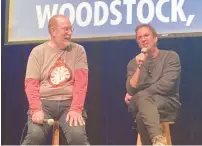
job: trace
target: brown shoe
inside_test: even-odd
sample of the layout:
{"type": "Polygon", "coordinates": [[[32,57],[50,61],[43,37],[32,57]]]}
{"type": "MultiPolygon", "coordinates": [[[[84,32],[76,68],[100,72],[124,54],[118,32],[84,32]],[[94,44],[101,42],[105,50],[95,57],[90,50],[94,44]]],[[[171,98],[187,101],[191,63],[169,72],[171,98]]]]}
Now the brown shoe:
{"type": "Polygon", "coordinates": [[[157,135],[159,136],[155,136],[152,140],[153,146],[162,146],[167,144],[166,138],[161,135],[157,135]]]}

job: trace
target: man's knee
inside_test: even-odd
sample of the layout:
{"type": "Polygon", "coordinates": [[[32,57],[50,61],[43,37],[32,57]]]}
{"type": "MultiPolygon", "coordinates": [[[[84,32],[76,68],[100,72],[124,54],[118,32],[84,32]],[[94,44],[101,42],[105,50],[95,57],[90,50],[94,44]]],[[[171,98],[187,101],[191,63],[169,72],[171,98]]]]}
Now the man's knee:
{"type": "Polygon", "coordinates": [[[45,140],[45,135],[43,130],[38,126],[31,126],[33,127],[29,127],[27,135],[25,138],[24,142],[22,143],[27,144],[35,144],[35,145],[39,144],[43,144],[45,140]]]}
{"type": "Polygon", "coordinates": [[[68,133],[64,133],[66,134],[68,139],[68,142],[71,146],[72,144],[75,145],[88,145],[88,142],[85,130],[85,127],[83,126],[80,126],[76,127],[72,127],[68,129],[70,130],[66,132],[68,133]]]}
{"type": "Polygon", "coordinates": [[[152,104],[154,104],[154,101],[151,95],[148,93],[144,91],[139,91],[141,92],[137,93],[135,100],[135,105],[138,109],[144,107],[144,108],[149,105],[152,104]]]}
{"type": "Polygon", "coordinates": [[[29,131],[30,133],[30,135],[34,136],[32,137],[37,139],[41,139],[45,138],[45,136],[43,130],[39,127],[36,126],[34,127],[29,131]]]}

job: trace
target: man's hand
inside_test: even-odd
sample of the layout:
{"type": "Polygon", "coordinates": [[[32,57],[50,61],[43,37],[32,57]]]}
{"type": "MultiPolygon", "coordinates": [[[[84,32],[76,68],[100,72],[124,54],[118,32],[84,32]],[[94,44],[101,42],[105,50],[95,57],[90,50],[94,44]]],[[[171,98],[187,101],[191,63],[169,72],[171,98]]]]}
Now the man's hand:
{"type": "Polygon", "coordinates": [[[127,93],[126,92],[125,99],[126,104],[129,104],[132,97],[133,96],[131,96],[127,93]]]}
{"type": "Polygon", "coordinates": [[[143,63],[146,61],[148,54],[146,53],[147,54],[141,53],[140,54],[136,56],[136,63],[139,65],[145,64],[143,63]]]}
{"type": "Polygon", "coordinates": [[[78,126],[78,122],[81,126],[84,125],[85,125],[85,123],[83,119],[82,114],[75,111],[69,111],[66,118],[66,122],[70,121],[69,122],[69,125],[72,126],[73,126],[73,122],[74,124],[74,126],[78,126]]]}
{"type": "Polygon", "coordinates": [[[32,116],[32,121],[37,124],[43,124],[44,118],[44,112],[42,110],[40,111],[35,112],[32,116]]]}

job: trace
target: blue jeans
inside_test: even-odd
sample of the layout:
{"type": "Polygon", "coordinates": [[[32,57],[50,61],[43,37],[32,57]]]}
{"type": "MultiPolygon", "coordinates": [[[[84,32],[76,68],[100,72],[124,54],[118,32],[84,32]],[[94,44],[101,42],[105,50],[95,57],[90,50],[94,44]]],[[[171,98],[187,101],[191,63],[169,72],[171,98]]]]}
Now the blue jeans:
{"type": "MultiPolygon", "coordinates": [[[[69,125],[70,124],[66,122],[66,117],[69,110],[71,104],[71,100],[42,100],[43,109],[44,113],[45,119],[51,119],[58,120],[60,126],[66,138],[68,144],[71,145],[89,145],[89,143],[86,134],[85,125],[83,126],[74,126],[70,127],[69,125]]],[[[45,123],[40,125],[41,124],[36,124],[32,122],[31,117],[29,111],[28,112],[28,129],[27,134],[22,144],[23,145],[44,145],[47,135],[51,128],[52,127],[45,123]]],[[[83,111],[82,115],[85,121],[86,121],[87,116],[85,111],[83,111]]]]}

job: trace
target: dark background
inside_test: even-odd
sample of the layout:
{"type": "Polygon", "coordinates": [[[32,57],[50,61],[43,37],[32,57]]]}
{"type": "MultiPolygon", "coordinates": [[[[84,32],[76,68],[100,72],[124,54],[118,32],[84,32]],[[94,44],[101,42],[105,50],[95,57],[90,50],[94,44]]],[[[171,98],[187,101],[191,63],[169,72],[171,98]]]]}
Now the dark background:
{"type": "MultiPolygon", "coordinates": [[[[126,67],[128,63],[133,57],[139,53],[139,50],[135,40],[119,40],[115,41],[80,42],[85,48],[87,53],[89,68],[89,83],[87,97],[85,106],[88,114],[87,131],[90,142],[97,145],[102,144],[114,144],[118,145],[123,144],[136,144],[136,132],[132,130],[132,121],[130,113],[128,113],[127,106],[124,102],[126,73],[126,67]]],[[[182,38],[167,38],[159,40],[159,49],[171,49],[177,52],[181,59],[182,70],[180,92],[182,105],[179,118],[175,124],[171,126],[171,131],[173,144],[180,145],[202,144],[202,86],[202,46],[201,48],[202,37],[186,37],[182,38]]],[[[27,118],[26,114],[28,106],[27,100],[24,91],[24,78],[28,56],[33,47],[39,44],[4,45],[5,17],[5,4],[6,0],[2,0],[2,38],[2,57],[1,79],[2,89],[2,105],[1,109],[2,113],[2,123],[1,127],[2,145],[15,145],[19,144],[23,128],[26,122],[27,118]]],[[[51,144],[50,138],[47,143],[51,144]]]]}

